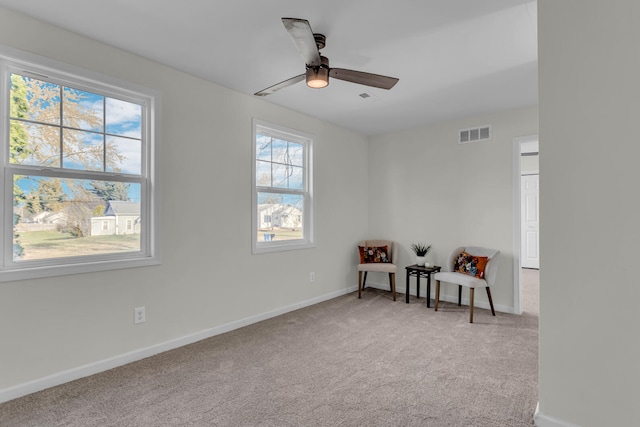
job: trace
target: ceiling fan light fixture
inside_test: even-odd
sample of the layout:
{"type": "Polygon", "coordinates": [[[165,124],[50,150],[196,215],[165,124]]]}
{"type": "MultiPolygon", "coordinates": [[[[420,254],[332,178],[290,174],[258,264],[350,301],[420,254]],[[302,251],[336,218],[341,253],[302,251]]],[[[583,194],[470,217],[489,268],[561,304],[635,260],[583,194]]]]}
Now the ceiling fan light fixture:
{"type": "Polygon", "coordinates": [[[329,69],[322,67],[318,69],[308,68],[306,71],[306,83],[308,87],[317,89],[326,87],[329,83],[329,69]]]}

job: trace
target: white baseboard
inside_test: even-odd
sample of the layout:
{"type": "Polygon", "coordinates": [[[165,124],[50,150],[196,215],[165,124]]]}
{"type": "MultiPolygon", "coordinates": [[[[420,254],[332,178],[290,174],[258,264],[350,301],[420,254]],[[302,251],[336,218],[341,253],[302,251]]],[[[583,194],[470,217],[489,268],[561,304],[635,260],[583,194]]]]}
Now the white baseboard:
{"type": "MultiPolygon", "coordinates": [[[[366,281],[366,287],[369,287],[388,291],[390,288],[389,283],[379,283],[366,281]]],[[[514,314],[514,307],[496,304],[494,302],[494,308],[496,311],[510,314],[514,314]]],[[[474,305],[475,308],[480,308],[490,310],[490,304],[486,301],[478,301],[476,298],[474,305]]],[[[440,296],[440,301],[452,302],[457,304],[457,296],[441,295],[440,296]]],[[[406,284],[399,288],[397,280],[396,283],[396,291],[404,294],[406,290],[406,284]]],[[[423,297],[426,293],[426,281],[421,284],[421,297],[423,297]]],[[[431,288],[431,298],[435,298],[435,285],[432,281],[431,288]]],[[[416,286],[410,286],[410,295],[416,295],[416,286]]],[[[461,300],[462,305],[469,305],[469,299],[464,297],[461,300]]]]}
{"type": "Polygon", "coordinates": [[[537,427],[579,427],[578,425],[569,423],[543,414],[539,410],[539,402],[534,415],[534,425],[537,427]]]}
{"type": "Polygon", "coordinates": [[[271,318],[302,308],[309,306],[353,292],[358,288],[355,286],[337,291],[267,312],[205,330],[148,347],[139,349],[106,359],[54,374],[38,379],[0,390],[0,404],[29,394],[85,377],[152,356],[156,354],[177,348],[271,318]]]}

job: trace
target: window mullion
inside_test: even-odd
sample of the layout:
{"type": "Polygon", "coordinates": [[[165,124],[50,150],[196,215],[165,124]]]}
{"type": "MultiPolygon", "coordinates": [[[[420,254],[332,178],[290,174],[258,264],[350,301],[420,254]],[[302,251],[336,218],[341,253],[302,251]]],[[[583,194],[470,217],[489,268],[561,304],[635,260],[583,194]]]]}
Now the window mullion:
{"type": "Polygon", "coordinates": [[[290,189],[277,187],[255,186],[257,193],[275,193],[282,194],[299,195],[303,195],[308,193],[303,189],[290,189]]]}
{"type": "Polygon", "coordinates": [[[106,172],[107,170],[107,154],[106,131],[106,96],[102,97],[103,108],[102,129],[103,135],[102,133],[103,141],[103,171],[106,172]]]}
{"type": "Polygon", "coordinates": [[[8,172],[14,175],[32,175],[46,177],[93,180],[102,181],[112,181],[138,183],[142,183],[146,182],[146,178],[137,176],[132,176],[124,174],[98,172],[82,170],[71,170],[59,168],[47,168],[10,164],[5,167],[8,172]]]}
{"type": "Polygon", "coordinates": [[[63,160],[64,156],[64,151],[63,153],[64,145],[64,134],[65,130],[63,126],[64,121],[63,117],[64,111],[63,104],[64,106],[64,92],[63,85],[59,85],[60,95],[59,94],[60,99],[59,108],[59,122],[58,124],[60,131],[59,154],[60,152],[59,164],[61,168],[64,166],[63,160]]]}
{"type": "Polygon", "coordinates": [[[269,148],[270,146],[270,187],[274,187],[274,168],[273,147],[273,142],[274,138],[270,136],[269,148]]]}

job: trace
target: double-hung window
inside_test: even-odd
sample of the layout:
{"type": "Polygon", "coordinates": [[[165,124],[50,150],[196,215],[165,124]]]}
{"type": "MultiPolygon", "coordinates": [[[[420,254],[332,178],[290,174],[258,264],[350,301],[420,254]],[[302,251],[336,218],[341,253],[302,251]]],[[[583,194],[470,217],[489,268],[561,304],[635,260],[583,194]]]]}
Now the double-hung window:
{"type": "Polygon", "coordinates": [[[253,119],[253,184],[252,245],[253,253],[269,252],[310,247],[314,245],[313,232],[312,165],[312,151],[313,139],[312,135],[253,119]]]}
{"type": "Polygon", "coordinates": [[[3,208],[0,214],[2,243],[1,252],[0,281],[155,264],[159,262],[157,250],[157,207],[155,192],[156,133],[153,126],[158,105],[157,95],[149,90],[25,53],[0,51],[2,132],[1,177],[3,208]]]}

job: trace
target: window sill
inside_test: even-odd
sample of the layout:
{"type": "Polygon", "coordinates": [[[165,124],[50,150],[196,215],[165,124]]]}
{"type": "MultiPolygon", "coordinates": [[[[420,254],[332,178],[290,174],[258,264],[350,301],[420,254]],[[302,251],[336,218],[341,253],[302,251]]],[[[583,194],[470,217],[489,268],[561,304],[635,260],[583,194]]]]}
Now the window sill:
{"type": "Polygon", "coordinates": [[[0,282],[14,281],[39,278],[78,274],[129,268],[157,265],[161,264],[159,257],[143,257],[135,259],[125,259],[101,261],[89,262],[84,262],[76,264],[72,264],[49,266],[43,266],[9,269],[0,272],[0,282]]]}
{"type": "Polygon", "coordinates": [[[260,244],[256,243],[252,249],[252,254],[257,254],[278,252],[294,250],[305,249],[316,247],[315,243],[305,242],[303,243],[288,243],[276,244],[278,243],[260,244]]]}

